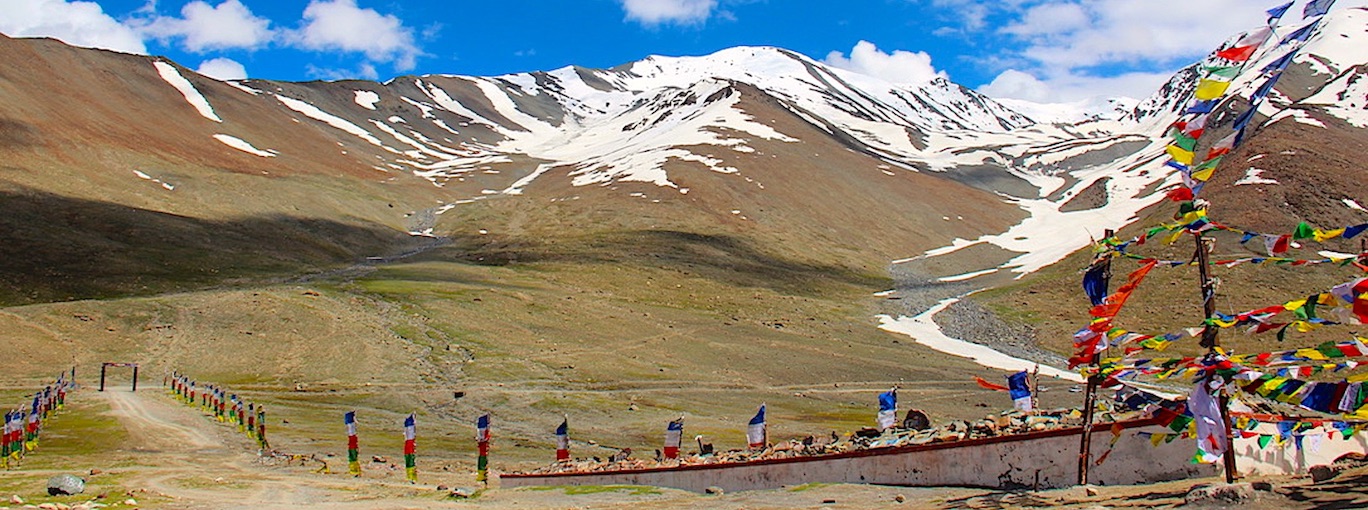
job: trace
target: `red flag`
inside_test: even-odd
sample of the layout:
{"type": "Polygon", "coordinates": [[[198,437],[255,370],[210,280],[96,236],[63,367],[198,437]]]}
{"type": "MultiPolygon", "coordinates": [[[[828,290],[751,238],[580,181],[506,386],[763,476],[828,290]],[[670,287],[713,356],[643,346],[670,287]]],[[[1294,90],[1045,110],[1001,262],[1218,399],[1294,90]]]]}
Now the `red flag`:
{"type": "Polygon", "coordinates": [[[981,377],[975,376],[974,379],[977,384],[983,388],[990,390],[1003,391],[1009,391],[1009,388],[1005,386],[996,384],[983,379],[981,377]]]}

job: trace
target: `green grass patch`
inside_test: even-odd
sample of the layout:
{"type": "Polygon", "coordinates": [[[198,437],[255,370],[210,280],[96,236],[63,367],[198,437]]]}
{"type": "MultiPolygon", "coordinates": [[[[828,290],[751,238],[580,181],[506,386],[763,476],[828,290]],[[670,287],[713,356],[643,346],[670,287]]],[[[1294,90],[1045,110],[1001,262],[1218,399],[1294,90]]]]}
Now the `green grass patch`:
{"type": "Polygon", "coordinates": [[[788,490],[791,492],[801,492],[819,488],[826,487],[833,484],[827,483],[807,483],[791,487],[788,490]]]}

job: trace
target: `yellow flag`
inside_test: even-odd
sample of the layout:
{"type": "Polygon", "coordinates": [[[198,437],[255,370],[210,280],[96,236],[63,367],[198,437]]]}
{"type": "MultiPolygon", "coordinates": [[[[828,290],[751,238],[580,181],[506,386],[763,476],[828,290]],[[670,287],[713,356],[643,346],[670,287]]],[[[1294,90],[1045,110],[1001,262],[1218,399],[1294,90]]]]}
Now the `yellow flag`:
{"type": "Polygon", "coordinates": [[[1336,229],[1325,231],[1316,228],[1313,232],[1313,237],[1316,242],[1321,242],[1341,236],[1345,231],[1344,227],[1336,229]]]}
{"type": "Polygon", "coordinates": [[[1175,145],[1168,145],[1166,148],[1167,153],[1178,163],[1185,165],[1191,165],[1194,158],[1194,152],[1183,149],[1175,145]]]}
{"type": "Polygon", "coordinates": [[[1219,98],[1224,94],[1232,82],[1206,79],[1201,79],[1194,94],[1195,98],[1199,100],[1204,101],[1219,98]]]}
{"type": "Polygon", "coordinates": [[[1207,182],[1214,173],[1215,167],[1214,165],[1197,170],[1192,173],[1192,178],[1198,181],[1207,182]]]}
{"type": "Polygon", "coordinates": [[[1150,441],[1153,447],[1158,447],[1161,442],[1163,442],[1166,437],[1166,434],[1161,434],[1155,433],[1157,434],[1151,434],[1150,441]]]}

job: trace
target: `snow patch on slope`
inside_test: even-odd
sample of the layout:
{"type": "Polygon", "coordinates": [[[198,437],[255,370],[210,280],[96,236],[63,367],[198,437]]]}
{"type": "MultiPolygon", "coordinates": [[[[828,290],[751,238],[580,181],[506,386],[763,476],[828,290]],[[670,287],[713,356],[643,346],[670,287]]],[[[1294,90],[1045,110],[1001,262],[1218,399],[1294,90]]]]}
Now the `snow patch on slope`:
{"type": "Polygon", "coordinates": [[[949,337],[941,329],[933,320],[933,316],[959,301],[959,298],[950,298],[913,317],[900,317],[896,318],[886,315],[876,315],[880,322],[879,329],[908,336],[920,344],[944,353],[967,358],[983,366],[1015,372],[1033,369],[1039,365],[1040,374],[1047,377],[1053,377],[1081,383],[1083,378],[1078,374],[1007,355],[987,346],[949,337]]]}
{"type": "Polygon", "coordinates": [[[199,91],[186,79],[182,76],[174,66],[162,61],[154,61],[153,63],[162,79],[179,91],[190,105],[195,108],[199,114],[207,119],[222,123],[222,119],[217,116],[212,107],[199,91]]]}
{"type": "Polygon", "coordinates": [[[327,113],[307,102],[277,94],[276,98],[287,107],[308,117],[358,137],[391,153],[400,154],[400,152],[385,145],[378,139],[362,128],[344,119],[327,113]]]}
{"type": "Polygon", "coordinates": [[[372,111],[377,110],[375,106],[380,100],[379,94],[372,91],[356,90],[354,99],[355,103],[362,107],[372,111]]]}
{"type": "Polygon", "coordinates": [[[230,147],[254,155],[264,157],[275,157],[276,154],[258,149],[248,142],[234,136],[223,134],[214,134],[213,138],[230,147]]]}

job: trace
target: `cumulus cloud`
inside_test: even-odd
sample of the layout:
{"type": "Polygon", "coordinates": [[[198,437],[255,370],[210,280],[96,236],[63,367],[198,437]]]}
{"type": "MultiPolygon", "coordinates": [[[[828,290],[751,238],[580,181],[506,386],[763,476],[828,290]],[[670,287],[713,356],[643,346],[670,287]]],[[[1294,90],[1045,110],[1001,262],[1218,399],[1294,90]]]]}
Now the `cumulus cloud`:
{"type": "Polygon", "coordinates": [[[225,81],[230,80],[242,80],[248,77],[245,67],[240,63],[232,59],[219,57],[203,61],[196,70],[197,73],[219,80],[225,81]]]}
{"type": "Polygon", "coordinates": [[[862,40],[855,45],[848,57],[837,51],[833,51],[827,55],[823,62],[831,66],[879,78],[892,83],[903,84],[920,84],[928,82],[938,77],[945,77],[944,73],[936,70],[932,65],[930,55],[924,52],[912,52],[901,50],[895,50],[891,53],[886,53],[880,50],[872,43],[862,40]]]}
{"type": "Polygon", "coordinates": [[[12,37],[52,37],[72,45],[107,49],[129,53],[146,54],[147,50],[140,35],[133,29],[119,22],[104,12],[99,4],[91,2],[56,0],[0,0],[0,31],[12,37]]]}
{"type": "Polygon", "coordinates": [[[177,38],[182,39],[186,50],[194,52],[232,48],[255,49],[263,46],[275,38],[270,26],[270,20],[255,15],[238,0],[226,0],[215,7],[201,0],[197,0],[182,6],[180,18],[160,16],[152,18],[143,29],[146,33],[163,41],[177,38]]]}
{"type": "Polygon", "coordinates": [[[1170,78],[1171,72],[1130,72],[1109,76],[1096,76],[1079,73],[1068,73],[1043,79],[1015,69],[1009,69],[999,74],[993,81],[976,89],[990,97],[1020,99],[1040,103],[1052,103],[1073,102],[1101,97],[1119,97],[1142,98],[1148,97],[1170,78]]]}
{"type": "Polygon", "coordinates": [[[658,25],[664,23],[694,24],[701,23],[709,18],[717,6],[717,0],[620,0],[628,20],[636,21],[648,25],[658,25]]]}
{"type": "Polygon", "coordinates": [[[979,88],[991,96],[1054,102],[1071,102],[1097,96],[1146,97],[1173,72],[1212,51],[1228,36],[1264,23],[1264,11],[1243,0],[1153,0],[1145,2],[1130,0],[918,0],[938,9],[938,19],[948,24],[935,30],[936,35],[971,37],[979,46],[1000,48],[994,54],[977,58],[977,62],[1000,73],[993,82],[979,88]]]}
{"type": "Polygon", "coordinates": [[[347,69],[327,68],[316,66],[311,64],[306,67],[306,74],[312,78],[329,81],[362,79],[369,80],[374,80],[378,79],[378,70],[371,64],[364,63],[359,65],[356,69],[347,69]]]}
{"type": "Polygon", "coordinates": [[[394,15],[381,14],[373,9],[358,7],[355,0],[312,0],[304,10],[302,27],[290,33],[289,42],[302,48],[318,51],[333,51],[360,52],[373,62],[387,62],[400,71],[411,70],[416,64],[416,59],[422,52],[415,43],[412,29],[404,25],[403,21],[394,15]]]}

